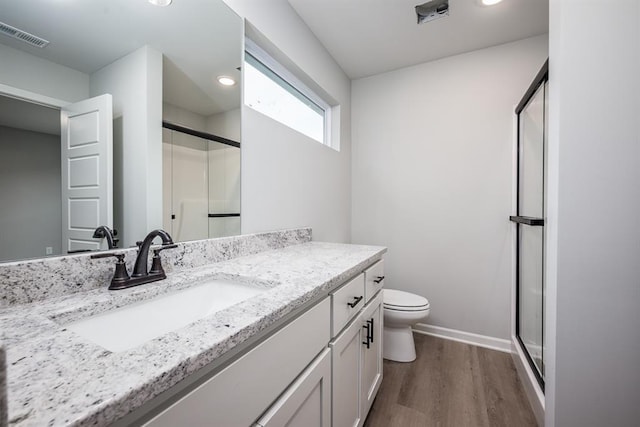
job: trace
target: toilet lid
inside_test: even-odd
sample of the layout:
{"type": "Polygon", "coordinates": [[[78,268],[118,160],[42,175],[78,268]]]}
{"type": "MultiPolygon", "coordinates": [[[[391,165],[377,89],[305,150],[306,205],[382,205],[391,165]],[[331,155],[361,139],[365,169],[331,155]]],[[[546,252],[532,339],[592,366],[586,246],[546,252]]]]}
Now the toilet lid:
{"type": "Polygon", "coordinates": [[[398,290],[388,289],[384,289],[383,304],[386,308],[397,310],[404,310],[408,311],[425,310],[429,308],[429,303],[427,299],[421,296],[398,290]]]}

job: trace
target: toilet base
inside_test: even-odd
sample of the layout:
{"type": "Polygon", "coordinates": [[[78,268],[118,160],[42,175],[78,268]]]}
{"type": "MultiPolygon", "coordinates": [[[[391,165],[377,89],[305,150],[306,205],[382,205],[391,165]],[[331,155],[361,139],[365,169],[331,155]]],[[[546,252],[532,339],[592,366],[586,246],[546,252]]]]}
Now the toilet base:
{"type": "Polygon", "coordinates": [[[413,362],[416,358],[415,345],[411,326],[391,327],[385,325],[383,335],[384,335],[383,346],[383,358],[393,361],[400,362],[413,362]]]}

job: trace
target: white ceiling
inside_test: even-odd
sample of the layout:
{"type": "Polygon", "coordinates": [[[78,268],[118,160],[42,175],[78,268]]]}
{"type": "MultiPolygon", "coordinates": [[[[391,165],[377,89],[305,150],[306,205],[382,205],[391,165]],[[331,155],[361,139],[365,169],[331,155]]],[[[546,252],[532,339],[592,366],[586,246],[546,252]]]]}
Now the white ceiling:
{"type": "Polygon", "coordinates": [[[47,47],[40,49],[0,34],[0,42],[59,64],[90,74],[146,44],[162,52],[170,62],[169,79],[165,79],[167,96],[165,101],[205,116],[240,107],[240,85],[231,88],[221,87],[215,80],[218,75],[230,75],[240,80],[240,73],[236,68],[242,64],[242,21],[222,0],[180,0],[165,8],[153,6],[145,0],[22,0],[9,2],[1,8],[0,21],[51,41],[47,47]]]}
{"type": "Polygon", "coordinates": [[[414,7],[427,1],[421,0],[287,0],[351,79],[355,79],[446,57],[542,34],[548,33],[548,0],[508,0],[491,7],[480,6],[476,0],[449,0],[450,15],[418,26],[414,7]]]}

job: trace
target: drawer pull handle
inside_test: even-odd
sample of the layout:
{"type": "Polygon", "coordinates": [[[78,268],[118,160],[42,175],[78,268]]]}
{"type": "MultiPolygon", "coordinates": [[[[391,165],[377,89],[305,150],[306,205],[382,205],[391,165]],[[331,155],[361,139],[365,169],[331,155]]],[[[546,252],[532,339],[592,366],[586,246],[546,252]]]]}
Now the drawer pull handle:
{"type": "Polygon", "coordinates": [[[377,278],[373,280],[376,284],[378,284],[384,280],[385,276],[377,276],[377,278]]]}
{"type": "Polygon", "coordinates": [[[347,303],[348,306],[352,308],[356,307],[363,298],[363,296],[358,296],[360,297],[353,297],[354,299],[354,301],[350,303],[347,303]]]}
{"type": "Polygon", "coordinates": [[[367,330],[366,341],[363,341],[362,344],[366,345],[368,350],[370,347],[370,324],[368,320],[367,323],[362,327],[365,328],[367,330]]]}
{"type": "Polygon", "coordinates": [[[370,342],[373,343],[374,341],[374,320],[373,318],[367,321],[368,324],[370,324],[370,342]]]}

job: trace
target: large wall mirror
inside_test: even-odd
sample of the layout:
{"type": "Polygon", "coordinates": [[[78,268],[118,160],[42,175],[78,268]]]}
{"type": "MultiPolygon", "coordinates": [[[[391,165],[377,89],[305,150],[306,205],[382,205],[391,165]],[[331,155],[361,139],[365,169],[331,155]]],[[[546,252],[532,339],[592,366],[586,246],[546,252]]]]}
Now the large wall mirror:
{"type": "Polygon", "coordinates": [[[80,1],[22,0],[4,5],[0,22],[0,262],[109,248],[107,239],[95,236],[95,229],[103,225],[117,230],[118,248],[132,247],[152,229],[165,228],[177,242],[240,234],[240,120],[243,21],[221,0],[174,0],[169,6],[158,7],[145,0],[102,0],[80,1]]]}

